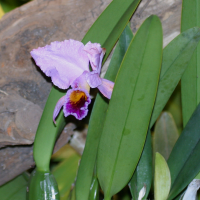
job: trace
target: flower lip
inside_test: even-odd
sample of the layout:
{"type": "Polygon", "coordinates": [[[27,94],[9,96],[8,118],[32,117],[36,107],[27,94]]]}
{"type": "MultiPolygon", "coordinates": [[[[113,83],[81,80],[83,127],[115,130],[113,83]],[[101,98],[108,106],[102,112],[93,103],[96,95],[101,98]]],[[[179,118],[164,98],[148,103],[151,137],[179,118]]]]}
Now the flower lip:
{"type": "Polygon", "coordinates": [[[68,91],[65,97],[66,97],[66,101],[64,105],[64,109],[63,109],[65,117],[69,116],[67,115],[72,115],[76,117],[76,118],[80,120],[84,118],[87,115],[88,111],[88,105],[90,104],[91,100],[87,91],[88,90],[78,88],[76,89],[72,89],[68,90],[68,91]]]}
{"type": "Polygon", "coordinates": [[[82,107],[87,99],[87,98],[86,94],[82,91],[78,90],[74,90],[70,95],[69,99],[72,106],[73,105],[75,107],[80,108],[78,107],[82,107]]]}

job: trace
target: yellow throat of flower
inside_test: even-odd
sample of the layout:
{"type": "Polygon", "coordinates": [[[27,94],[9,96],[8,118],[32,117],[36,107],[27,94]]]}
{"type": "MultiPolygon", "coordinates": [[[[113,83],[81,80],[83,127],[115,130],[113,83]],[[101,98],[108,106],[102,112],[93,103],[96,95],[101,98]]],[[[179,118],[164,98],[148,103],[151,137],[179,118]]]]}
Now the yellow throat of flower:
{"type": "Polygon", "coordinates": [[[69,99],[70,99],[70,103],[74,105],[74,106],[81,107],[84,105],[85,101],[87,101],[87,95],[82,91],[76,90],[72,92],[69,99]]]}

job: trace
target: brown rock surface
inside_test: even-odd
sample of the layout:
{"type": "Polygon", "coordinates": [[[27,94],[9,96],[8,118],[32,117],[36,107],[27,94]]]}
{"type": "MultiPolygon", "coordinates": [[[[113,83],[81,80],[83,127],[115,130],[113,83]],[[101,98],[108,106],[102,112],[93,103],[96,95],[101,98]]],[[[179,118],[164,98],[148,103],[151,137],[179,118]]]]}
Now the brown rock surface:
{"type": "MultiPolygon", "coordinates": [[[[3,147],[0,151],[1,158],[0,173],[1,174],[0,185],[11,179],[34,164],[32,156],[32,146],[5,147],[8,145],[27,145],[33,143],[38,123],[47,98],[51,88],[51,84],[50,80],[44,76],[32,60],[29,52],[34,48],[48,44],[53,41],[60,41],[71,38],[81,40],[87,31],[95,20],[112,0],[35,0],[5,15],[0,21],[0,147],[3,147]]],[[[179,31],[181,8],[181,0],[169,0],[165,1],[159,0],[143,0],[136,12],[131,21],[131,26],[134,32],[138,29],[141,23],[151,14],[157,14],[162,20],[165,38],[174,37],[179,31]]]]}
{"type": "Polygon", "coordinates": [[[49,1],[42,0],[31,2],[5,15],[0,21],[0,123],[0,148],[6,145],[29,144],[33,143],[36,130],[47,98],[51,88],[51,84],[50,80],[44,76],[32,60],[29,52],[34,48],[48,44],[55,40],[60,41],[71,38],[81,40],[90,26],[95,20],[97,15],[101,13],[108,3],[97,1],[84,0],[80,1],[72,1],[68,0],[58,1],[49,1]]]}

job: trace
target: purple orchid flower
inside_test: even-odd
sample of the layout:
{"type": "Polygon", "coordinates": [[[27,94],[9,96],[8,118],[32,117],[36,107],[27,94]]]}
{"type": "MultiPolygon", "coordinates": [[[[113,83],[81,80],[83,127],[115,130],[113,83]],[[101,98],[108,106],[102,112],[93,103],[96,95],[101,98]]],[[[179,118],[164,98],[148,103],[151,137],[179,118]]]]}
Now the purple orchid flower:
{"type": "Polygon", "coordinates": [[[89,94],[90,88],[98,88],[101,93],[106,97],[110,99],[112,94],[114,83],[106,79],[100,78],[100,74],[103,57],[105,53],[105,49],[101,48],[101,44],[88,42],[85,46],[81,42],[69,39],[61,42],[52,42],[51,44],[44,47],[40,47],[31,51],[31,55],[34,59],[36,63],[47,76],[51,77],[53,84],[62,89],[72,88],[67,91],[66,95],[59,99],[55,107],[53,115],[53,120],[55,124],[55,120],[61,109],[63,107],[64,116],[72,115],[81,120],[87,115],[88,111],[88,106],[91,101],[89,94]],[[93,71],[90,73],[89,66],[89,61],[93,71]]]}

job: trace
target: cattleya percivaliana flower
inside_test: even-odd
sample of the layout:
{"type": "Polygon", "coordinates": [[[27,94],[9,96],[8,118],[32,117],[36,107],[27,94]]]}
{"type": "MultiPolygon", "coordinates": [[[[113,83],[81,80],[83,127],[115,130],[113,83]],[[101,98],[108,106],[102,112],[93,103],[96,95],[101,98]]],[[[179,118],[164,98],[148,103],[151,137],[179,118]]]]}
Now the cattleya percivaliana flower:
{"type": "Polygon", "coordinates": [[[44,47],[40,47],[31,51],[31,55],[34,59],[36,63],[46,75],[50,77],[54,85],[61,89],[66,89],[70,87],[72,88],[67,91],[66,95],[59,99],[55,107],[53,115],[53,119],[54,123],[56,118],[59,113],[61,108],[63,107],[64,116],[72,115],[80,120],[86,116],[88,112],[88,106],[91,101],[89,93],[90,88],[98,88],[101,93],[106,97],[110,99],[114,85],[114,83],[106,79],[100,78],[100,74],[102,62],[105,53],[105,49],[101,48],[101,44],[88,42],[85,46],[81,42],[70,39],[60,42],[52,42],[51,44],[44,47]],[[89,61],[92,68],[92,71],[89,70],[89,61]]]}

